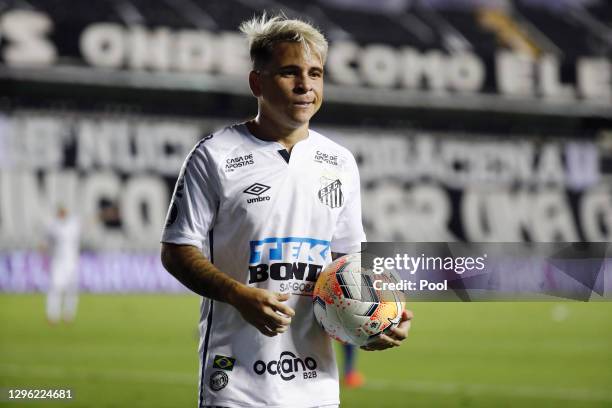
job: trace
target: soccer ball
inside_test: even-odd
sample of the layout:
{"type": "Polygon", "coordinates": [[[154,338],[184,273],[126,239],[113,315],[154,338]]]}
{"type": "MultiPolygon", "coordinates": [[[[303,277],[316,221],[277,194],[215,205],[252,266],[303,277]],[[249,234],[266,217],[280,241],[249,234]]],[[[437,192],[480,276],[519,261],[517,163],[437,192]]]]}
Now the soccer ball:
{"type": "Polygon", "coordinates": [[[403,309],[402,294],[396,291],[386,290],[375,290],[374,285],[374,280],[379,280],[383,282],[397,282],[397,277],[390,273],[377,274],[361,268],[361,254],[349,254],[336,260],[325,268],[318,277],[313,293],[314,314],[317,321],[329,336],[343,343],[363,346],[375,340],[381,334],[400,324],[403,309]]]}

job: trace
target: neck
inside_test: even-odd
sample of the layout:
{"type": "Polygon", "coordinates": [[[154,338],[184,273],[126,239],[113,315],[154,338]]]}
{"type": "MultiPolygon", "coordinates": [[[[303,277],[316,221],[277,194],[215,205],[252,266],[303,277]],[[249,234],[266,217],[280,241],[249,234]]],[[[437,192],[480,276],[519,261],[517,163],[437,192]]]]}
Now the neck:
{"type": "Polygon", "coordinates": [[[260,114],[259,115],[246,123],[249,130],[254,136],[262,140],[279,142],[290,152],[294,145],[298,142],[307,138],[308,136],[308,123],[296,128],[286,126],[282,126],[260,114]]]}

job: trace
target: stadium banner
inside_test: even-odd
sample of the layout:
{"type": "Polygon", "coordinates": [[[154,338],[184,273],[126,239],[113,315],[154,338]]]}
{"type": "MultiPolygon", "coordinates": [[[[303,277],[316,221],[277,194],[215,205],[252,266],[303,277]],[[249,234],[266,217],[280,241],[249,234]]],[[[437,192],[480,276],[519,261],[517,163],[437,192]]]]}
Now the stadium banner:
{"type": "Polygon", "coordinates": [[[583,301],[612,300],[612,244],[606,242],[594,243],[467,243],[463,242],[425,243],[370,242],[362,244],[361,264],[364,269],[357,290],[371,293],[378,292],[381,299],[391,301],[399,296],[412,301],[545,301],[574,300],[583,301]]]}
{"type": "MultiPolygon", "coordinates": [[[[188,293],[189,291],[165,270],[161,264],[159,254],[150,252],[146,253],[100,252],[85,251],[80,256],[78,263],[78,284],[80,292],[97,293],[188,293]]],[[[36,251],[13,251],[0,253],[0,292],[20,293],[45,292],[49,289],[51,277],[49,272],[50,268],[50,258],[36,251]]]]}
{"type": "MultiPolygon", "coordinates": [[[[427,242],[467,241],[472,242],[612,242],[612,198],[610,137],[603,134],[597,139],[533,135],[434,133],[413,129],[382,130],[378,129],[330,128],[318,130],[336,140],[353,152],[360,167],[364,226],[370,241],[427,242]]],[[[197,141],[222,125],[217,120],[118,114],[17,110],[0,114],[0,253],[11,257],[14,251],[34,251],[43,244],[47,225],[57,205],[62,204],[79,217],[81,225],[81,246],[84,251],[110,251],[157,256],[161,231],[176,178],[184,159],[197,141]]],[[[6,282],[13,264],[8,262],[0,272],[6,275],[0,279],[6,282]]],[[[334,152],[320,152],[331,158],[334,152]]],[[[100,261],[101,269],[110,264],[100,261]]],[[[10,285],[1,289],[12,291],[10,285]]]]}
{"type": "MultiPolygon", "coordinates": [[[[123,87],[151,87],[169,89],[186,89],[250,95],[246,80],[250,62],[245,41],[237,31],[213,31],[202,28],[174,27],[158,25],[154,22],[127,24],[101,19],[97,21],[55,21],[53,16],[43,11],[6,8],[0,14],[0,78],[65,83],[104,84],[123,87]],[[130,73],[136,76],[113,76],[122,73],[130,73]],[[234,81],[238,75],[246,81],[234,81]],[[147,80],[149,74],[160,74],[147,80]]],[[[519,109],[527,101],[536,101],[554,108],[562,104],[560,112],[568,116],[578,112],[606,115],[606,108],[612,108],[612,60],[606,55],[582,55],[556,50],[540,50],[526,38],[522,53],[502,47],[492,50],[479,50],[479,43],[449,51],[442,49],[442,44],[434,43],[427,50],[416,44],[358,43],[350,39],[341,39],[330,43],[327,66],[330,100],[351,102],[364,90],[406,90],[444,99],[469,100],[468,106],[474,103],[470,95],[496,95],[495,102],[477,103],[479,108],[492,109],[499,103],[519,109]]],[[[382,91],[375,99],[370,91],[368,98],[372,104],[379,98],[385,104],[392,104],[404,98],[385,98],[382,91]]],[[[511,16],[493,15],[485,21],[509,21],[506,25],[511,24],[511,16]]],[[[506,30],[505,26],[492,28],[475,20],[486,31],[506,30]]],[[[428,98],[419,97],[405,103],[417,105],[428,98]]],[[[497,33],[502,38],[521,35],[497,33]]]]}

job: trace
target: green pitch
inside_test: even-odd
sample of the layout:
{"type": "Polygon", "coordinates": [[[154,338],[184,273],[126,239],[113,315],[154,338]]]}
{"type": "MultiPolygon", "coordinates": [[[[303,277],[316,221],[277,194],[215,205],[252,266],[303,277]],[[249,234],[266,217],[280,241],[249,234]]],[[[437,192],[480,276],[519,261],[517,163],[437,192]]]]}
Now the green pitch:
{"type": "MultiPolygon", "coordinates": [[[[612,406],[612,303],[415,303],[412,307],[416,315],[409,341],[400,349],[382,352],[359,352],[359,366],[367,376],[367,385],[361,390],[341,390],[343,407],[584,407],[612,406]]],[[[199,299],[194,296],[82,296],[77,321],[71,325],[49,326],[44,317],[44,298],[39,295],[0,295],[0,387],[23,388],[72,388],[74,395],[72,402],[0,402],[0,406],[91,407],[195,407],[197,391],[197,338],[196,327],[199,299]]]]}

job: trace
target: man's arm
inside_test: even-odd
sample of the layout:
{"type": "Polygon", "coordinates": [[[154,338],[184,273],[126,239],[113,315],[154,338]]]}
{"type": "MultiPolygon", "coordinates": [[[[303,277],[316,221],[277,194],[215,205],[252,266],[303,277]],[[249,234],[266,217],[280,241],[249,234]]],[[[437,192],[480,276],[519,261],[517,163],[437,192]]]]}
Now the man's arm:
{"type": "Polygon", "coordinates": [[[164,266],[173,276],[189,289],[198,294],[205,297],[230,304],[236,308],[247,322],[254,326],[264,335],[273,336],[286,331],[295,313],[293,309],[282,303],[290,297],[286,294],[282,295],[263,289],[250,287],[235,280],[221,271],[194,246],[163,243],[161,251],[161,259],[164,266]]]}

